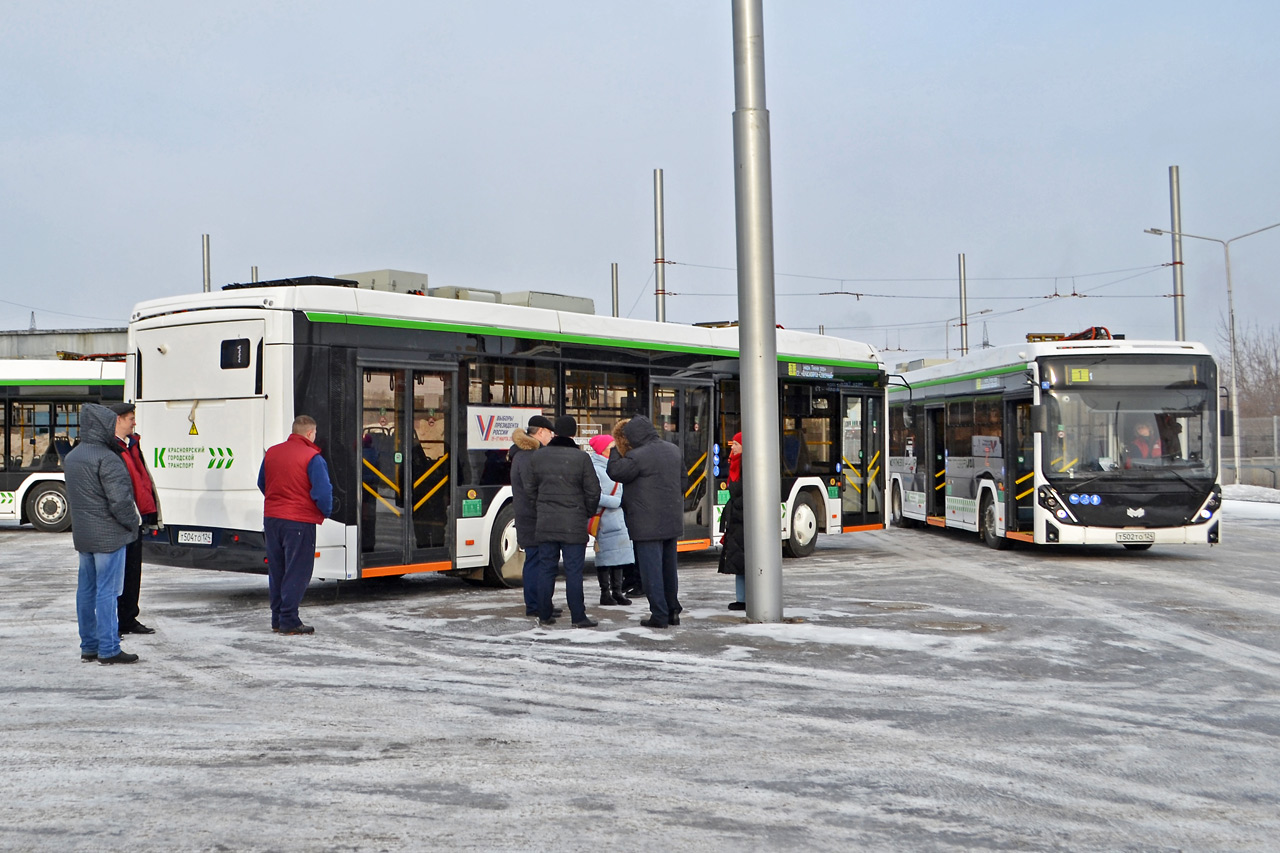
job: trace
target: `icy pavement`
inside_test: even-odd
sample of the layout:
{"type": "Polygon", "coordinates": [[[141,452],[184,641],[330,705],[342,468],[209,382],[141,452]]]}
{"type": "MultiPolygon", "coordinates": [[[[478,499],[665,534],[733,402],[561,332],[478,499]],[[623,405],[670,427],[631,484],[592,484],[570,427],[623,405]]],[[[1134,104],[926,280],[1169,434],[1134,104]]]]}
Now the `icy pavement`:
{"type": "Polygon", "coordinates": [[[5,584],[0,635],[8,662],[0,679],[0,850],[687,850],[1274,850],[1280,834],[1280,506],[1229,501],[1223,546],[1130,552],[1117,548],[987,550],[975,536],[932,530],[829,536],[810,560],[784,562],[787,624],[752,625],[725,609],[733,585],[706,555],[682,560],[683,627],[660,633],[638,626],[645,608],[590,608],[599,630],[541,629],[523,615],[521,596],[437,577],[359,584],[314,583],[303,608],[315,637],[280,637],[269,631],[264,577],[146,567],[141,616],[158,634],[125,639],[140,665],[107,667],[79,663],[74,614],[75,559],[68,536],[0,528],[5,584]]]}

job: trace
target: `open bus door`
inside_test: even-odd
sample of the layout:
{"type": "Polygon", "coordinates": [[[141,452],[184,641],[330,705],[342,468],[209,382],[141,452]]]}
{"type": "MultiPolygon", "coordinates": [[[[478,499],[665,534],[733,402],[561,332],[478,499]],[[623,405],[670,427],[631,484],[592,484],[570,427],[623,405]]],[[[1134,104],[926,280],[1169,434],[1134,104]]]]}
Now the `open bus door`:
{"type": "Polygon", "coordinates": [[[946,465],[945,407],[937,406],[926,410],[925,440],[920,450],[923,455],[921,469],[925,475],[924,489],[926,497],[926,516],[931,522],[936,519],[945,526],[947,492],[946,465]]]}
{"type": "Polygon", "coordinates": [[[1006,400],[1004,413],[1007,483],[1005,495],[1006,511],[1006,531],[1029,534],[1033,533],[1034,463],[1034,436],[1031,417],[1032,402],[1029,398],[1024,400],[1006,400]]]}
{"type": "Polygon", "coordinates": [[[454,526],[451,519],[452,491],[456,463],[451,452],[454,372],[446,370],[427,370],[362,365],[360,428],[359,492],[362,496],[358,540],[360,577],[368,577],[450,569],[454,526]]]}
{"type": "Polygon", "coordinates": [[[685,484],[684,509],[684,532],[678,547],[682,550],[695,550],[710,547],[712,538],[712,507],[708,497],[712,492],[710,487],[712,426],[711,421],[711,384],[680,383],[655,379],[652,386],[653,394],[652,419],[662,438],[680,446],[684,462],[685,484]]]}

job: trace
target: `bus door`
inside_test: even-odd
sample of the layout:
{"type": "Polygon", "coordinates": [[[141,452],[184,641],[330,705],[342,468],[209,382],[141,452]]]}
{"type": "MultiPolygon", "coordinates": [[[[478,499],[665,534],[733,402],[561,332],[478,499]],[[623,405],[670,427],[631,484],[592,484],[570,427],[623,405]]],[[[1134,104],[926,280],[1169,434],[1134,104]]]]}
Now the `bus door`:
{"type": "Polygon", "coordinates": [[[946,518],[947,481],[946,476],[945,407],[937,406],[926,410],[926,435],[924,445],[924,460],[926,507],[926,518],[946,518]]]}
{"type": "Polygon", "coordinates": [[[652,418],[663,439],[679,445],[684,460],[685,488],[684,505],[685,517],[684,534],[680,543],[689,543],[688,548],[708,547],[712,534],[712,509],[708,496],[712,491],[710,487],[711,457],[711,384],[678,383],[662,380],[653,380],[652,418]]]}
{"type": "Polygon", "coordinates": [[[451,520],[453,474],[456,464],[450,451],[453,404],[454,372],[445,370],[430,370],[362,365],[360,420],[361,452],[359,492],[362,496],[358,536],[360,577],[452,569],[453,526],[451,520]]]}
{"type": "Polygon", "coordinates": [[[1006,529],[1012,531],[1033,532],[1034,470],[1033,434],[1030,414],[1032,401],[1026,399],[1018,401],[1005,401],[1004,423],[1005,427],[1006,469],[1006,529]]]}
{"type": "Polygon", "coordinates": [[[883,527],[883,499],[885,476],[883,405],[881,397],[845,393],[842,397],[841,413],[842,419],[842,524],[845,532],[870,526],[883,527]]]}

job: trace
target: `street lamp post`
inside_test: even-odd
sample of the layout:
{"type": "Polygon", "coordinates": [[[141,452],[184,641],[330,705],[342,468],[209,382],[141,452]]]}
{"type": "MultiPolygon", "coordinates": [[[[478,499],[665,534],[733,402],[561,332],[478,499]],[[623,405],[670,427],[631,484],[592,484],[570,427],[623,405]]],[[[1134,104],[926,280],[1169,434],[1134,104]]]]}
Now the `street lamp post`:
{"type": "MultiPolygon", "coordinates": [[[[947,320],[944,329],[945,357],[949,358],[949,331],[950,325],[959,320],[966,320],[967,325],[967,317],[978,316],[990,313],[994,309],[984,309],[972,314],[958,316],[947,320]]],[[[962,348],[961,356],[967,354],[962,348]]]]}
{"type": "Polygon", "coordinates": [[[1161,236],[1168,235],[1197,239],[1218,243],[1223,246],[1228,305],[1228,323],[1230,358],[1230,402],[1232,411],[1233,427],[1234,474],[1236,483],[1240,483],[1241,444],[1238,397],[1237,363],[1237,352],[1229,246],[1233,242],[1280,226],[1280,222],[1271,225],[1225,240],[1186,233],[1153,228],[1146,229],[1145,233],[1161,236]]]}

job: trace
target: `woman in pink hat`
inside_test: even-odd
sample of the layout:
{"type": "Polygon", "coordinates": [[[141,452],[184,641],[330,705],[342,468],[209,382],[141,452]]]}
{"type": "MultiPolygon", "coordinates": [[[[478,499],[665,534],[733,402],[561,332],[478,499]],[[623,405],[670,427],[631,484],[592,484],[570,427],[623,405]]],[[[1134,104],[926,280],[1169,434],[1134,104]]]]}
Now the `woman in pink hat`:
{"type": "Polygon", "coordinates": [[[629,568],[634,569],[634,552],[621,507],[622,485],[609,478],[606,472],[610,448],[614,442],[613,436],[605,434],[593,436],[589,441],[592,461],[601,487],[598,527],[595,533],[595,561],[601,592],[601,605],[629,605],[633,602],[623,593],[624,571],[629,568]]]}

